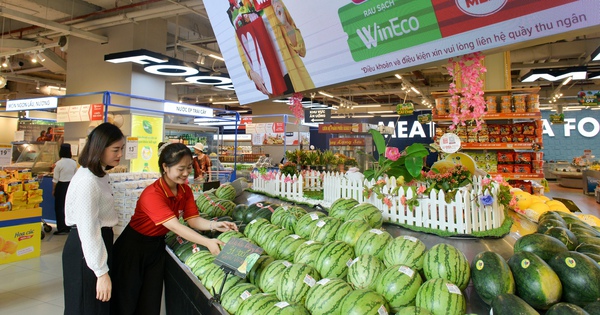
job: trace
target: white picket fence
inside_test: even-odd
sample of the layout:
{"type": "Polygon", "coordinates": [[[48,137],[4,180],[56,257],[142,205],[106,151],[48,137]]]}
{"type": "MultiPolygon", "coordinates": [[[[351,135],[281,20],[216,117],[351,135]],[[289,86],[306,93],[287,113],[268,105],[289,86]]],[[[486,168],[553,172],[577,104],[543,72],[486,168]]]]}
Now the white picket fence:
{"type": "MultiPolygon", "coordinates": [[[[452,202],[446,204],[444,191],[437,192],[432,191],[429,196],[419,197],[419,205],[411,209],[400,202],[403,195],[410,200],[414,195],[413,190],[407,187],[400,187],[396,193],[391,193],[396,187],[396,178],[387,178],[381,192],[388,197],[390,205],[385,204],[374,192],[369,196],[364,196],[364,187],[374,187],[375,180],[361,182],[357,180],[348,178],[345,174],[328,172],[321,174],[316,175],[311,173],[311,178],[322,176],[322,187],[324,194],[323,204],[330,204],[340,198],[353,198],[361,203],[365,202],[373,204],[381,211],[385,221],[400,224],[439,230],[459,234],[470,234],[498,228],[504,223],[505,215],[503,206],[498,204],[497,197],[498,185],[494,184],[491,194],[494,200],[492,206],[482,206],[478,198],[483,195],[481,182],[483,177],[473,177],[473,184],[460,189],[452,202]]],[[[303,201],[304,176],[292,177],[293,184],[288,179],[286,184],[285,177],[278,173],[274,180],[264,180],[259,176],[253,180],[253,189],[284,197],[290,200],[303,201]]]]}

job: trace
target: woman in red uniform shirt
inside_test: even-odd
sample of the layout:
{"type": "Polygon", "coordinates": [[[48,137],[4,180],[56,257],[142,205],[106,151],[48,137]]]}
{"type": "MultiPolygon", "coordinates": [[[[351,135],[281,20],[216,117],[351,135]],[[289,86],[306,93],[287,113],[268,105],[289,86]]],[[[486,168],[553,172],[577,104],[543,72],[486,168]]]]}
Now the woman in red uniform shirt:
{"type": "Polygon", "coordinates": [[[238,229],[234,223],[209,221],[200,217],[191,189],[186,183],[192,168],[192,154],[189,148],[183,144],[173,143],[164,147],[159,156],[159,166],[162,176],[143,191],[137,203],[135,212],[128,225],[116,241],[114,247],[114,265],[112,269],[113,287],[112,314],[159,314],[162,294],[165,254],[165,236],[170,230],[189,241],[207,247],[213,255],[217,255],[223,242],[203,236],[191,228],[203,231],[216,230],[222,232],[238,229]],[[179,216],[188,222],[189,227],[180,223],[179,216]]]}

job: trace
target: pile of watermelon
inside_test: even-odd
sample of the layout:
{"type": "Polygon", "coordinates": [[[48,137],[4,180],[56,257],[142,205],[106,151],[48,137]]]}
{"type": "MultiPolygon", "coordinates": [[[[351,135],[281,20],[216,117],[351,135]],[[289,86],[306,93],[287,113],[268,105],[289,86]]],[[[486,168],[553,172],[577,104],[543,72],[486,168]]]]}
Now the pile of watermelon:
{"type": "MultiPolygon", "coordinates": [[[[244,280],[237,278],[227,280],[222,300],[223,307],[231,314],[299,314],[464,314],[467,305],[462,292],[470,280],[470,266],[463,253],[450,245],[440,244],[429,249],[418,239],[407,235],[394,237],[382,228],[383,219],[380,211],[369,203],[360,204],[355,200],[342,198],[333,203],[327,214],[319,211],[307,212],[301,207],[276,205],[262,202],[248,206],[238,205],[231,214],[232,219],[246,223],[243,233],[229,231],[218,236],[225,242],[234,237],[245,239],[262,247],[265,251],[244,280]]],[[[223,272],[213,264],[214,257],[198,246],[192,247],[191,254],[180,257],[210,292],[219,286],[223,279],[223,272]]],[[[177,237],[172,235],[175,252],[179,254],[177,237]]]]}
{"type": "Polygon", "coordinates": [[[537,314],[541,311],[548,315],[561,314],[600,314],[600,230],[585,223],[576,216],[566,212],[550,211],[540,215],[537,233],[526,235],[518,239],[514,246],[514,254],[507,260],[493,252],[481,252],[472,261],[472,276],[474,288],[483,301],[490,305],[495,314],[537,314]]]}

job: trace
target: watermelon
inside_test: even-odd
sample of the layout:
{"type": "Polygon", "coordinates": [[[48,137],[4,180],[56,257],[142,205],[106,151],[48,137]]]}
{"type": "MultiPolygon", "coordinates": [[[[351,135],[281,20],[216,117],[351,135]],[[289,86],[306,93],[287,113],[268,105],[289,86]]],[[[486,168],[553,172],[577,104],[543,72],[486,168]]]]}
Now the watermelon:
{"type": "Polygon", "coordinates": [[[205,247],[191,242],[186,242],[188,243],[183,244],[176,249],[175,254],[182,262],[184,262],[193,254],[199,251],[207,251],[209,250],[205,247]]]}
{"type": "Polygon", "coordinates": [[[230,184],[225,184],[220,186],[216,189],[215,194],[217,198],[232,201],[235,199],[236,195],[236,191],[234,187],[230,184]]]}
{"type": "Polygon", "coordinates": [[[590,258],[595,261],[599,264],[600,264],[600,255],[596,254],[588,253],[584,253],[584,255],[588,256],[590,258]]]}
{"type": "Polygon", "coordinates": [[[263,293],[259,293],[253,295],[249,297],[241,303],[236,314],[259,315],[269,315],[268,311],[279,301],[275,295],[276,294],[263,293]]]}
{"type": "Polygon", "coordinates": [[[282,260],[275,260],[265,268],[260,277],[258,286],[263,292],[268,293],[275,293],[277,286],[281,281],[281,278],[284,272],[287,268],[293,266],[290,262],[282,260]]]}
{"type": "Polygon", "coordinates": [[[227,243],[232,237],[241,238],[245,238],[245,235],[239,232],[234,230],[229,230],[231,231],[227,231],[220,234],[217,238],[218,239],[225,243],[227,243]]]}
{"type": "Polygon", "coordinates": [[[309,237],[309,239],[317,241],[324,243],[329,242],[334,240],[337,231],[341,225],[342,221],[336,218],[330,217],[325,217],[320,219],[314,226],[309,237]]]}
{"type": "Polygon", "coordinates": [[[497,315],[539,315],[539,313],[522,299],[515,295],[510,293],[504,293],[497,296],[492,300],[491,305],[491,310],[490,314],[497,315]]]}
{"type": "Polygon", "coordinates": [[[591,303],[584,307],[584,310],[588,312],[591,315],[600,315],[600,301],[596,301],[596,302],[591,303]]]}
{"type": "Polygon", "coordinates": [[[351,263],[348,269],[347,280],[349,284],[353,286],[354,289],[370,289],[374,290],[377,283],[376,281],[381,273],[385,270],[385,267],[381,260],[372,255],[361,255],[354,259],[351,263]]]}
{"type": "Polygon", "coordinates": [[[420,307],[414,306],[410,306],[408,307],[404,307],[399,310],[395,315],[431,315],[433,314],[426,309],[420,307]]]}
{"type": "Polygon", "coordinates": [[[293,234],[288,230],[283,228],[274,231],[268,234],[267,238],[265,243],[261,244],[261,245],[266,252],[277,259],[277,249],[281,242],[283,238],[293,234]]]}
{"type": "Polygon", "coordinates": [[[305,305],[312,315],[339,314],[341,310],[341,302],[345,296],[352,292],[352,289],[348,283],[340,279],[332,279],[324,278],[317,282],[307,293],[305,301],[305,305]]]}
{"type": "Polygon", "coordinates": [[[576,235],[579,242],[580,243],[590,244],[598,246],[600,246],[600,238],[598,237],[589,236],[585,235],[581,235],[574,234],[576,235]]]}
{"type": "Polygon", "coordinates": [[[510,267],[514,277],[517,291],[519,296],[530,305],[535,308],[543,310],[547,309],[552,305],[560,301],[562,290],[562,286],[559,278],[546,262],[532,252],[522,251],[514,254],[507,262],[510,267]]]}
{"type": "Polygon", "coordinates": [[[195,268],[196,264],[202,262],[207,259],[214,258],[212,254],[208,251],[207,250],[203,251],[198,251],[192,254],[184,263],[192,270],[195,268]]]}
{"type": "Polygon", "coordinates": [[[303,263],[311,266],[316,269],[316,262],[322,247],[323,243],[310,240],[303,243],[297,248],[293,258],[294,263],[303,263]]]}
{"type": "Polygon", "coordinates": [[[347,220],[361,219],[367,221],[369,225],[373,228],[381,228],[383,221],[383,217],[381,211],[375,206],[369,203],[362,203],[355,206],[349,210],[347,215],[345,219],[347,220]]]}
{"type": "Polygon", "coordinates": [[[565,221],[560,221],[555,219],[547,218],[549,219],[540,220],[538,223],[537,233],[544,234],[549,229],[555,227],[567,228],[567,225],[563,222],[565,221]]]}
{"type": "Polygon", "coordinates": [[[496,296],[505,293],[515,294],[515,284],[513,275],[507,263],[502,256],[494,252],[489,251],[485,251],[477,254],[474,258],[471,264],[471,276],[475,290],[482,300],[489,305],[496,296]]]}
{"type": "Polygon", "coordinates": [[[571,231],[564,227],[553,227],[549,229],[543,234],[551,236],[557,239],[567,246],[567,250],[575,250],[575,249],[579,243],[576,236],[571,231]]]}
{"type": "Polygon", "coordinates": [[[211,257],[206,257],[197,262],[195,266],[192,270],[192,273],[199,278],[200,281],[203,281],[206,275],[207,275],[214,269],[219,267],[213,263],[214,261],[214,256],[211,255],[211,257]]]}
{"type": "Polygon", "coordinates": [[[525,235],[517,240],[514,245],[514,252],[516,253],[522,251],[532,252],[541,258],[546,261],[550,259],[557,254],[561,252],[568,251],[568,249],[565,244],[553,237],[545,234],[534,233],[534,234],[525,235]]]}
{"type": "Polygon", "coordinates": [[[273,224],[269,223],[261,226],[256,233],[254,238],[252,239],[255,241],[262,247],[264,248],[268,242],[271,234],[278,230],[284,230],[273,224]]]}
{"type": "Polygon", "coordinates": [[[427,281],[421,285],[417,293],[415,304],[418,307],[428,309],[433,315],[463,315],[466,311],[466,300],[458,286],[445,279],[440,278],[436,278],[427,281]]]}
{"type": "Polygon", "coordinates": [[[299,235],[303,238],[308,239],[312,230],[320,218],[326,217],[325,213],[318,211],[313,211],[302,216],[296,223],[295,230],[295,234],[299,235]]]}
{"type": "MultiPolygon", "coordinates": [[[[219,199],[217,199],[212,206],[209,206],[206,211],[207,214],[212,217],[217,217],[230,216],[234,209],[236,205],[235,203],[229,200],[219,199]]],[[[233,221],[233,218],[227,218],[227,221],[233,221]]]]}
{"type": "Polygon", "coordinates": [[[270,315],[311,315],[308,311],[303,305],[296,303],[289,303],[286,301],[282,301],[277,303],[266,312],[270,315]]]}
{"type": "Polygon", "coordinates": [[[264,271],[268,265],[272,263],[272,262],[276,260],[272,257],[268,255],[261,255],[257,261],[255,263],[252,268],[247,274],[246,278],[250,283],[258,286],[260,279],[261,276],[264,271]]]}
{"type": "Polygon", "coordinates": [[[600,266],[594,260],[579,252],[570,251],[560,253],[548,261],[548,265],[552,268],[559,278],[563,288],[562,297],[562,301],[575,304],[579,306],[584,306],[595,301],[600,300],[600,266]]]}
{"type": "Polygon", "coordinates": [[[538,222],[540,222],[546,219],[550,219],[557,220],[564,224],[566,227],[566,223],[560,214],[556,211],[547,211],[540,215],[538,222]]]}
{"type": "Polygon", "coordinates": [[[359,204],[360,203],[356,200],[351,198],[340,198],[335,201],[334,201],[329,209],[329,216],[337,218],[341,220],[345,220],[346,216],[350,209],[359,204]]]}
{"type": "Polygon", "coordinates": [[[209,191],[205,191],[197,197],[196,202],[197,207],[199,212],[204,213],[206,212],[207,205],[209,205],[211,200],[218,199],[213,193],[209,191]]]}
{"type": "Polygon", "coordinates": [[[370,226],[366,224],[366,222],[362,220],[350,220],[343,223],[342,224],[337,231],[335,236],[335,240],[342,241],[353,247],[355,246],[358,239],[363,233],[370,230],[370,226]]]}
{"type": "Polygon", "coordinates": [[[282,301],[298,303],[304,306],[305,299],[309,289],[317,283],[321,278],[318,272],[311,266],[304,264],[293,264],[293,265],[285,269],[276,288],[276,296],[282,301]]]}
{"type": "Polygon", "coordinates": [[[286,205],[281,205],[275,209],[271,217],[271,223],[277,225],[281,227],[281,223],[283,219],[287,214],[288,216],[288,210],[287,212],[288,206],[286,205]]]}
{"type": "Polygon", "coordinates": [[[242,221],[244,220],[245,212],[248,207],[248,205],[246,204],[237,204],[234,208],[231,214],[231,215],[235,222],[236,221],[242,221]]]}
{"type": "Polygon", "coordinates": [[[245,212],[245,216],[243,220],[245,222],[249,222],[255,219],[260,218],[264,218],[270,220],[271,216],[274,211],[279,205],[269,203],[262,201],[264,202],[259,202],[249,205],[245,212]]]}
{"type": "Polygon", "coordinates": [[[425,244],[420,240],[414,237],[405,235],[394,238],[386,247],[383,256],[383,261],[387,268],[396,265],[403,265],[420,270],[422,269],[424,256],[427,250],[425,244]]]}
{"type": "Polygon", "coordinates": [[[316,268],[322,277],[327,278],[332,278],[346,279],[349,264],[351,263],[354,257],[354,249],[349,245],[341,241],[332,241],[323,245],[316,261],[316,268]]]}
{"type": "Polygon", "coordinates": [[[470,268],[469,263],[465,256],[461,251],[450,245],[441,243],[434,246],[425,254],[423,266],[424,276],[429,280],[436,278],[443,278],[457,285],[462,291],[466,288],[470,279],[470,268]]]}
{"type": "MultiPolygon", "coordinates": [[[[574,227],[572,226],[568,229],[572,232],[578,237],[583,236],[593,237],[597,238],[600,237],[600,232],[592,228],[588,228],[578,227],[580,226],[574,227]]],[[[600,238],[598,241],[600,242],[600,238]]]]}
{"type": "Polygon", "coordinates": [[[276,249],[276,253],[275,258],[280,259],[287,260],[293,262],[296,251],[306,240],[301,238],[297,234],[293,234],[285,237],[281,240],[276,249]]]}
{"type": "Polygon", "coordinates": [[[367,232],[363,233],[358,239],[355,246],[355,251],[357,256],[366,254],[375,256],[381,260],[383,260],[383,256],[388,243],[392,241],[392,236],[386,231],[378,229],[372,229],[367,232]]]}
{"type": "Polygon", "coordinates": [[[413,305],[418,291],[422,283],[422,279],[417,270],[406,266],[396,265],[385,270],[381,273],[376,281],[375,291],[382,295],[388,303],[389,307],[393,312],[397,312],[403,307],[413,305]]]}
{"type": "Polygon", "coordinates": [[[255,285],[248,283],[240,283],[223,292],[220,303],[223,307],[228,313],[233,314],[237,313],[238,309],[243,301],[252,295],[262,293],[255,285]]]}
{"type": "Polygon", "coordinates": [[[549,309],[546,311],[545,315],[589,315],[589,313],[582,308],[576,305],[568,303],[561,302],[554,305],[549,309]]]}
{"type": "Polygon", "coordinates": [[[375,291],[367,289],[359,289],[351,292],[344,297],[341,303],[341,312],[338,314],[351,315],[381,314],[386,314],[389,312],[385,298],[375,291]]]}
{"type": "Polygon", "coordinates": [[[591,254],[600,255],[600,245],[589,244],[585,243],[581,243],[576,247],[576,251],[582,253],[587,254],[591,254]]]}
{"type": "MultiPolygon", "coordinates": [[[[203,282],[204,286],[206,287],[208,291],[212,293],[214,292],[218,293],[220,289],[226,274],[219,268],[212,270],[205,278],[203,282]]],[[[223,292],[227,291],[234,286],[244,281],[243,279],[233,275],[227,275],[227,278],[223,286],[223,292]]]]}
{"type": "Polygon", "coordinates": [[[261,227],[265,224],[269,223],[268,219],[260,218],[249,222],[244,230],[244,233],[249,239],[254,240],[256,239],[256,233],[259,229],[261,227]]]}
{"type": "Polygon", "coordinates": [[[301,217],[307,213],[303,208],[296,206],[290,206],[292,207],[284,206],[279,206],[274,212],[271,218],[271,223],[278,225],[291,231],[291,232],[295,232],[295,226],[297,222],[301,217]]]}

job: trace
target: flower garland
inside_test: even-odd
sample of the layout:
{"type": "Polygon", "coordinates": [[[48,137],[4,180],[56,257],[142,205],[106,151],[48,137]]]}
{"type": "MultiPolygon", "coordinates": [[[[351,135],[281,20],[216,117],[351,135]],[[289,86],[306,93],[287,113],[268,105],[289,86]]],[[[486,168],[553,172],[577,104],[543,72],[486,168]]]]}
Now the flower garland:
{"type": "Polygon", "coordinates": [[[451,95],[450,104],[450,115],[452,118],[452,124],[449,130],[454,130],[459,124],[464,126],[466,121],[475,121],[476,125],[476,131],[480,130],[483,122],[482,117],[486,112],[486,105],[483,96],[483,81],[480,75],[488,70],[483,66],[484,56],[479,52],[470,54],[464,55],[459,60],[450,59],[449,63],[446,67],[452,79],[448,91],[451,95]],[[460,69],[460,78],[461,87],[459,91],[456,84],[458,73],[454,72],[457,68],[460,69]]]}
{"type": "Polygon", "coordinates": [[[294,93],[291,97],[289,103],[289,107],[296,119],[296,124],[299,124],[302,119],[304,119],[304,110],[302,104],[303,94],[301,93],[294,93]]]}

